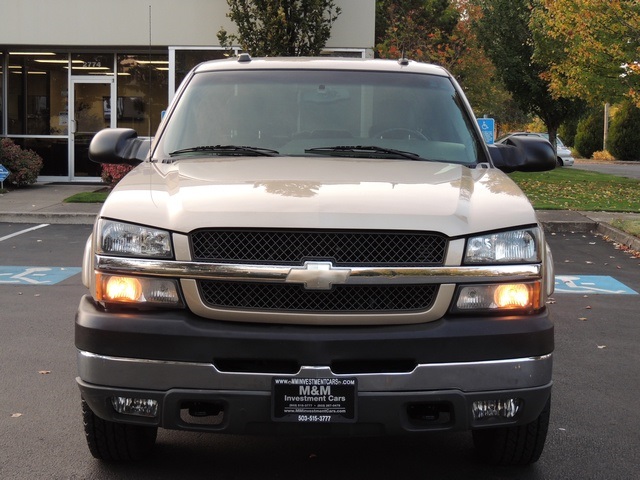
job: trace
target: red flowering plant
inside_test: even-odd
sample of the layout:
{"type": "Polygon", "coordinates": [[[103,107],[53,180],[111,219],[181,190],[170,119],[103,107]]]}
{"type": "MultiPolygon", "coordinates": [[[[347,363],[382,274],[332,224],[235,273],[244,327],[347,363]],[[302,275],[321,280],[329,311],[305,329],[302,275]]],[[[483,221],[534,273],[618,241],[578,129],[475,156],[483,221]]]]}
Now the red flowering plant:
{"type": "Polygon", "coordinates": [[[113,188],[133,167],[129,165],[121,164],[102,164],[102,170],[101,177],[103,181],[108,184],[110,188],[113,188]]]}
{"type": "Polygon", "coordinates": [[[0,139],[0,163],[11,173],[5,181],[10,185],[17,187],[23,187],[35,183],[40,172],[43,166],[43,160],[37,153],[32,150],[22,148],[7,137],[0,139]]]}

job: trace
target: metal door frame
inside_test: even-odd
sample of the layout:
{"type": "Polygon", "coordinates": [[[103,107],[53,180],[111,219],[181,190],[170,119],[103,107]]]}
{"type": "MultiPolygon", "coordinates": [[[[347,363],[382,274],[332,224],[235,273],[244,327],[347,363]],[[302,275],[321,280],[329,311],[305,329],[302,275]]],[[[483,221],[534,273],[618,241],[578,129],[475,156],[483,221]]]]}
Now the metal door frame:
{"type": "Polygon", "coordinates": [[[110,127],[113,128],[117,126],[117,115],[113,115],[113,108],[117,105],[116,84],[114,76],[102,75],[98,76],[94,75],[89,76],[85,75],[83,76],[71,76],[70,79],[68,100],[69,102],[68,110],[69,114],[68,123],[68,161],[69,181],[101,181],[100,177],[75,177],[75,134],[76,130],[75,107],[75,88],[76,84],[109,84],[112,109],[112,114],[110,117],[110,127]]]}

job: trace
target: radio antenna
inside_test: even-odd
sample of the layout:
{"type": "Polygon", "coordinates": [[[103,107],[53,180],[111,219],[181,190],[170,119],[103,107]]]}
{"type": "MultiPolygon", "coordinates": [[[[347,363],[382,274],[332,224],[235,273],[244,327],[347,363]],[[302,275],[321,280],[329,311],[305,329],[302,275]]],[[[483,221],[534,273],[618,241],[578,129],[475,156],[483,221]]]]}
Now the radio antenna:
{"type": "Polygon", "coordinates": [[[151,141],[152,131],[151,115],[152,111],[151,94],[151,76],[153,71],[152,56],[152,7],[150,4],[148,7],[149,11],[148,15],[149,27],[149,46],[148,59],[149,61],[148,66],[149,70],[148,81],[148,90],[147,94],[148,106],[148,131],[149,141],[151,141]]]}

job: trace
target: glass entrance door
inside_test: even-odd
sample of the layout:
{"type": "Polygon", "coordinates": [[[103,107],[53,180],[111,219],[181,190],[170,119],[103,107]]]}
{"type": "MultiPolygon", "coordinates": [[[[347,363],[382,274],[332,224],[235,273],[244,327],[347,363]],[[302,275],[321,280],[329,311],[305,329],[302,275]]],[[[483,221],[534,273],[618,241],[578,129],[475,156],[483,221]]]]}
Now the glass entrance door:
{"type": "Polygon", "coordinates": [[[72,91],[69,97],[69,110],[70,114],[69,123],[69,163],[70,181],[99,181],[101,173],[101,165],[88,160],[88,148],[92,138],[96,133],[104,128],[116,126],[116,108],[112,111],[112,107],[115,107],[115,83],[113,77],[77,77],[72,79],[71,84],[72,91]]]}

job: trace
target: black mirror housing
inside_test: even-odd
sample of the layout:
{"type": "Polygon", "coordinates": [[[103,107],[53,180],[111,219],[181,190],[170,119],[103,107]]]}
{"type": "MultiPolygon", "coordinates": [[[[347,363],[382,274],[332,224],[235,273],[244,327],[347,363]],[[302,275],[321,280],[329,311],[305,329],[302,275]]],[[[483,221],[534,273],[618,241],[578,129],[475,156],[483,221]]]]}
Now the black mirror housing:
{"type": "Polygon", "coordinates": [[[149,153],[151,141],[151,137],[138,137],[136,130],[125,128],[108,128],[100,131],[94,136],[89,146],[89,159],[97,163],[112,164],[121,164],[136,165],[145,160],[149,153]]]}
{"type": "Polygon", "coordinates": [[[536,137],[514,136],[508,138],[502,143],[488,146],[494,166],[507,173],[518,171],[525,172],[536,172],[552,170],[556,167],[556,156],[553,147],[550,142],[545,139],[536,137]]]}

